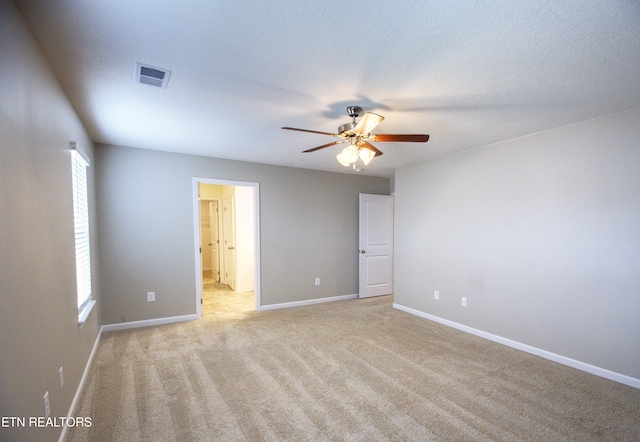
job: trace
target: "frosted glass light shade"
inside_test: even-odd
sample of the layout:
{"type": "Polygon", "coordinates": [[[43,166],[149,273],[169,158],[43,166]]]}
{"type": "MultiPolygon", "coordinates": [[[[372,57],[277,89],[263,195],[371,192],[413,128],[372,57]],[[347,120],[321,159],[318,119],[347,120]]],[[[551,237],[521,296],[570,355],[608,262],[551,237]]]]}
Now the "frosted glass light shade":
{"type": "Polygon", "coordinates": [[[360,158],[362,159],[365,165],[368,165],[375,156],[375,152],[374,152],[369,149],[362,147],[364,148],[360,148],[359,153],[360,158]]]}
{"type": "Polygon", "coordinates": [[[341,164],[344,166],[349,166],[350,164],[345,157],[344,152],[344,151],[342,152],[336,156],[336,157],[340,164],[341,164]]]}
{"type": "Polygon", "coordinates": [[[349,146],[344,148],[342,152],[336,157],[340,164],[347,166],[351,164],[356,162],[358,158],[358,149],[354,146],[349,146]]]}
{"type": "Polygon", "coordinates": [[[358,149],[354,146],[348,146],[348,147],[344,149],[346,157],[349,162],[349,163],[353,163],[357,161],[358,157],[358,149]]]}
{"type": "Polygon", "coordinates": [[[375,156],[377,154],[373,151],[365,147],[358,147],[355,145],[351,145],[344,148],[341,153],[336,156],[336,158],[342,165],[346,167],[357,162],[359,156],[363,161],[365,165],[368,165],[375,156]]]}

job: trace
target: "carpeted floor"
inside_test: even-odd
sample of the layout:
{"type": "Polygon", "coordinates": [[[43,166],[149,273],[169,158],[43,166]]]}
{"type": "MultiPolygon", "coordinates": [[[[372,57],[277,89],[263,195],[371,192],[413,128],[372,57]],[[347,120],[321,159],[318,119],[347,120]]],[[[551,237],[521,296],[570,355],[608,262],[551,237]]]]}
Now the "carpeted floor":
{"type": "Polygon", "coordinates": [[[336,302],[264,312],[248,311],[204,316],[200,321],[104,333],[75,415],[92,417],[92,427],[70,429],[68,441],[381,441],[640,441],[640,391],[392,309],[392,296],[336,302]]]}

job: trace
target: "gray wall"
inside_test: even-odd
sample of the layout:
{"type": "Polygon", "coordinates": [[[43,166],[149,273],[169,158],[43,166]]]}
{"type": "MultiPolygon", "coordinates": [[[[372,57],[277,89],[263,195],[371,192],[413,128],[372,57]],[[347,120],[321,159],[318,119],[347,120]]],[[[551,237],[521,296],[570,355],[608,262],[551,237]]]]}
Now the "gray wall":
{"type": "MultiPolygon", "coordinates": [[[[71,175],[69,142],[74,139],[92,156],[92,144],[50,69],[21,14],[13,2],[0,1],[0,416],[30,417],[44,415],[43,396],[47,390],[50,396],[51,416],[66,416],[98,333],[98,310],[93,311],[82,329],[78,329],[75,272],[75,261],[71,175]],[[59,367],[64,367],[65,385],[60,389],[58,374],[59,367]]],[[[60,428],[0,428],[0,440],[15,441],[58,440],[60,428]]],[[[98,268],[94,265],[94,293],[99,297],[97,281],[98,268]]],[[[91,168],[89,174],[89,191],[93,194],[94,180],[91,168]]],[[[95,264],[97,243],[92,237],[95,264]]]]}
{"type": "Polygon", "coordinates": [[[389,179],[291,168],[99,144],[96,148],[98,191],[98,206],[103,322],[109,324],[192,314],[196,312],[193,202],[192,177],[258,182],[260,187],[261,285],[261,305],[267,305],[358,293],[358,193],[389,194],[389,179]],[[146,291],[156,291],[156,301],[150,304],[146,301],[146,291]],[[321,278],[321,287],[314,286],[314,277],[321,278]]]}
{"type": "Polygon", "coordinates": [[[608,117],[585,122],[403,168],[396,171],[396,285],[395,302],[416,310],[618,373],[640,379],[640,108],[608,117]],[[468,297],[468,308],[461,307],[461,296],[468,297]],[[440,301],[434,300],[433,291],[440,290],[440,301]]]}

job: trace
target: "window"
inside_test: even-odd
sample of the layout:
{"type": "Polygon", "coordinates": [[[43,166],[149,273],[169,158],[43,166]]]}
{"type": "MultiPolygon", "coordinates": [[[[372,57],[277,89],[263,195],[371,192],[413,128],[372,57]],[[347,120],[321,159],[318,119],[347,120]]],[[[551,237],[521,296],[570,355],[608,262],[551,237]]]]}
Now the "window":
{"type": "Polygon", "coordinates": [[[80,325],[85,321],[95,302],[92,298],[91,273],[90,250],[89,221],[87,182],[87,169],[89,165],[88,157],[79,149],[75,142],[71,142],[71,149],[72,180],[73,194],[74,225],[75,237],[76,276],[77,284],[77,302],[80,325]]]}

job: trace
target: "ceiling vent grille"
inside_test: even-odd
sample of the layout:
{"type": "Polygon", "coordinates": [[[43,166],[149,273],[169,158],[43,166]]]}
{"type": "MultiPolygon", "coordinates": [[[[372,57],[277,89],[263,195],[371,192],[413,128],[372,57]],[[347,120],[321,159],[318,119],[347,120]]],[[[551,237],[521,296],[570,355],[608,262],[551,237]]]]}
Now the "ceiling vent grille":
{"type": "Polygon", "coordinates": [[[138,83],[161,88],[166,88],[171,74],[170,70],[163,69],[139,63],[136,63],[135,82],[138,83]]]}

